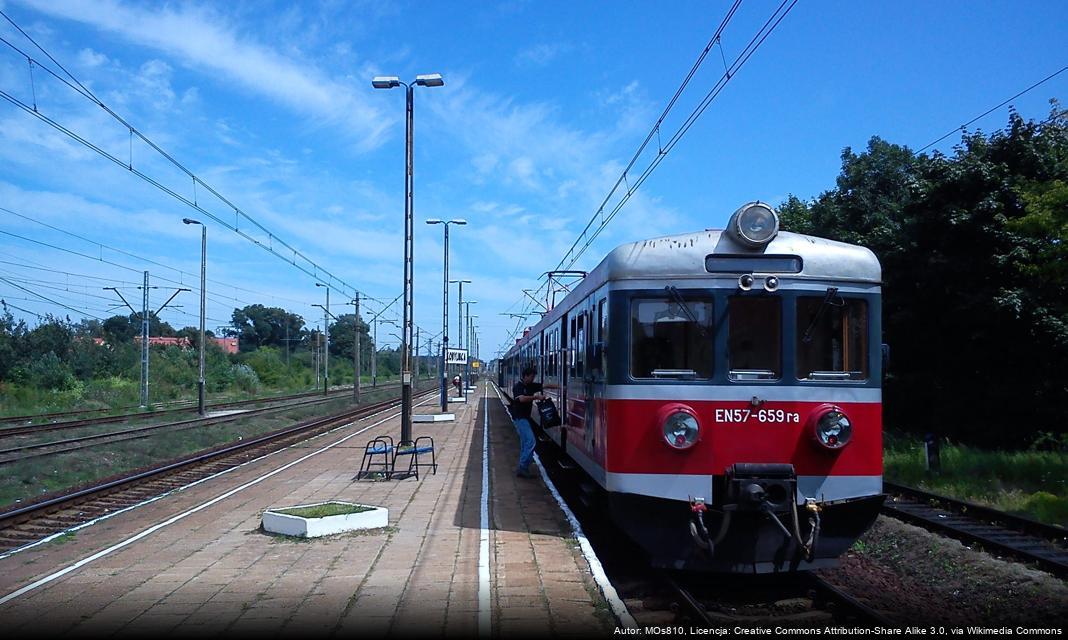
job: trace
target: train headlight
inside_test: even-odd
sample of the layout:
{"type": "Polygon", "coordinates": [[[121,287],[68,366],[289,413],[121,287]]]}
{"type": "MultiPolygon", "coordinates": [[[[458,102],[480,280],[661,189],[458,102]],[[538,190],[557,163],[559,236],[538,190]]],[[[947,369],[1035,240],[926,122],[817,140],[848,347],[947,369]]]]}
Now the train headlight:
{"type": "Polygon", "coordinates": [[[778,216],[770,206],[760,202],[753,202],[742,206],[732,215],[728,224],[728,230],[735,239],[748,246],[755,248],[763,247],[775,237],[779,229],[778,216]]]}
{"type": "Polygon", "coordinates": [[[696,414],[690,407],[680,404],[672,404],[662,408],[658,415],[658,421],[665,441],[672,449],[683,450],[688,449],[698,442],[700,435],[700,426],[696,414]]]}
{"type": "Polygon", "coordinates": [[[852,421],[838,406],[826,405],[813,414],[813,436],[818,444],[830,450],[837,450],[842,448],[850,442],[853,429],[852,421]]]}

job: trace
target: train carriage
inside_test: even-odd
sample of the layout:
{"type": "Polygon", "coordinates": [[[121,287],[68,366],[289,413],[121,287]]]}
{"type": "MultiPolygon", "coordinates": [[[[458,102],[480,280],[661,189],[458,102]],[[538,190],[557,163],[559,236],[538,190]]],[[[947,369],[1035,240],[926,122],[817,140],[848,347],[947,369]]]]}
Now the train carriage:
{"type": "Polygon", "coordinates": [[[499,364],[501,386],[508,391],[526,364],[538,367],[538,380],[562,385],[554,395],[564,423],[544,430],[601,487],[613,521],[648,552],[655,565],[679,569],[757,573],[792,571],[830,565],[873,523],[882,502],[880,264],[868,248],[778,230],[778,215],[764,203],[749,203],[733,213],[726,230],[710,230],[636,242],[616,248],[506,353],[499,364]]]}

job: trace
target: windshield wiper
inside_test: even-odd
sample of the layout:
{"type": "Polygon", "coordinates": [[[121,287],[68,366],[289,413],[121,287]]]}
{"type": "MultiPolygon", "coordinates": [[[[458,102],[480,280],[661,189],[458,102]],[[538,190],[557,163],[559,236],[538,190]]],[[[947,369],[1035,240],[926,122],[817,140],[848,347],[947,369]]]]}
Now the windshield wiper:
{"type": "Polygon", "coordinates": [[[674,285],[664,287],[672,296],[675,302],[679,304],[690,321],[695,324],[703,337],[708,337],[709,334],[705,327],[701,324],[693,312],[689,307],[685,299],[674,285]]]}
{"type": "Polygon", "coordinates": [[[806,344],[811,342],[813,330],[829,306],[842,307],[846,306],[844,300],[839,299],[838,303],[833,301],[838,291],[838,287],[829,287],[826,291],[825,296],[818,309],[803,334],[801,341],[806,344]]]}

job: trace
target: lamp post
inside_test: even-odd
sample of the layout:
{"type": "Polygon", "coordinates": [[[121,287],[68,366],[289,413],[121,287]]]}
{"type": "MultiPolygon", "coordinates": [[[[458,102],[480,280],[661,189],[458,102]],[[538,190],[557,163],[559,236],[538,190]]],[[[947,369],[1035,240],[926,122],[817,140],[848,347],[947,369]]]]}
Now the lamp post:
{"type": "Polygon", "coordinates": [[[377,340],[377,330],[379,322],[396,326],[395,322],[391,320],[380,320],[378,314],[374,318],[374,334],[373,339],[374,343],[372,365],[372,384],[373,388],[377,388],[377,355],[379,347],[377,340]]]}
{"type": "Polygon", "coordinates": [[[401,353],[402,403],[402,415],[400,444],[412,442],[411,432],[412,412],[411,346],[413,329],[413,197],[413,99],[415,86],[438,87],[445,85],[440,74],[426,74],[417,76],[413,83],[404,83],[394,76],[373,78],[372,86],[377,89],[389,89],[403,85],[406,89],[405,217],[403,309],[403,319],[401,353]]]}
{"type": "Polygon", "coordinates": [[[458,284],[459,289],[458,294],[458,307],[457,332],[458,348],[463,349],[463,298],[462,296],[463,284],[470,284],[471,280],[461,279],[459,280],[451,280],[448,282],[458,284]]]}
{"type": "Polygon", "coordinates": [[[201,258],[200,307],[199,346],[198,404],[198,414],[206,417],[205,392],[205,315],[206,293],[206,226],[199,221],[183,217],[183,223],[189,225],[200,225],[202,229],[201,258]]]}
{"type": "Polygon", "coordinates": [[[449,224],[466,225],[466,220],[460,219],[445,221],[438,219],[428,219],[425,224],[442,224],[444,228],[444,264],[443,287],[443,332],[441,356],[441,373],[440,398],[442,413],[446,412],[448,408],[447,390],[448,386],[447,375],[447,368],[445,364],[448,341],[448,297],[449,245],[449,224]]]}
{"type": "Polygon", "coordinates": [[[360,402],[361,388],[361,364],[360,323],[359,319],[360,311],[360,302],[361,298],[359,295],[350,302],[355,306],[354,325],[354,351],[353,360],[354,372],[353,402],[357,404],[360,402]]]}
{"type": "Polygon", "coordinates": [[[329,360],[328,356],[329,350],[329,325],[330,289],[328,285],[321,283],[316,283],[316,287],[325,287],[326,291],[326,306],[323,307],[324,313],[324,332],[325,344],[323,352],[324,372],[324,396],[328,395],[329,385],[329,360]]]}
{"type": "Polygon", "coordinates": [[[469,378],[470,372],[469,365],[472,353],[472,346],[470,336],[470,317],[471,319],[470,308],[470,304],[478,304],[478,301],[468,301],[464,303],[466,310],[466,319],[463,326],[466,328],[467,333],[466,342],[468,351],[464,366],[464,380],[463,384],[465,391],[469,384],[469,378]]]}

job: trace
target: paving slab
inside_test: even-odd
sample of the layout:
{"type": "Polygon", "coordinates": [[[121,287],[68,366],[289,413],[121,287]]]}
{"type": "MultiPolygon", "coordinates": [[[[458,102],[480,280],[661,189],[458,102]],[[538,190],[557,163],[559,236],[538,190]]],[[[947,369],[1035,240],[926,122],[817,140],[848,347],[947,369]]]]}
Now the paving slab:
{"type": "MultiPolygon", "coordinates": [[[[365,444],[377,435],[399,433],[399,419],[391,411],[297,445],[65,537],[63,543],[43,545],[0,559],[0,622],[11,637],[67,634],[74,637],[157,635],[189,636],[364,637],[426,635],[466,637],[478,634],[483,434],[489,425],[490,497],[490,618],[492,635],[611,635],[613,626],[564,518],[541,480],[519,479],[512,474],[518,454],[517,437],[497,394],[481,385],[467,403],[453,409],[455,421],[413,424],[414,436],[433,436],[439,470],[422,469],[419,478],[387,481],[354,481],[365,444]],[[389,527],[305,540],[268,535],[259,528],[263,509],[339,499],[389,508],[389,527]]],[[[417,412],[434,413],[433,395],[417,412]]]]}

